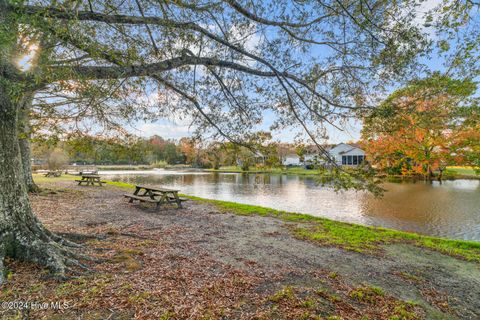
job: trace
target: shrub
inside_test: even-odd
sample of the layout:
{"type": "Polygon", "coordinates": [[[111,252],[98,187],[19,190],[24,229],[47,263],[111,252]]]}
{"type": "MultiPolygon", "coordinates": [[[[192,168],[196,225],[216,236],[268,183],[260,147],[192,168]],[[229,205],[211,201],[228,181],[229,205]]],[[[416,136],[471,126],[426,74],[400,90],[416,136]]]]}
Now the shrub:
{"type": "Polygon", "coordinates": [[[162,160],[160,160],[153,162],[151,165],[151,167],[156,168],[164,168],[168,165],[166,161],[162,160]]]}

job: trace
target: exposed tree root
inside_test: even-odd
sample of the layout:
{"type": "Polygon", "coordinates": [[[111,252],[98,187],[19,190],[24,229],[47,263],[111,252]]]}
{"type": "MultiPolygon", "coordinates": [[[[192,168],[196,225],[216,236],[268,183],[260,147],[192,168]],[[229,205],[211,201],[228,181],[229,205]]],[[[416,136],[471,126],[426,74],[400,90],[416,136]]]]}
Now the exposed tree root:
{"type": "Polygon", "coordinates": [[[68,274],[78,274],[79,270],[86,271],[92,271],[89,267],[79,261],[98,261],[72,249],[72,243],[48,231],[39,225],[36,225],[40,227],[35,230],[21,228],[14,230],[1,230],[0,243],[2,244],[0,247],[0,281],[6,281],[3,275],[4,265],[4,258],[9,257],[16,259],[36,263],[49,269],[54,277],[61,279],[65,279],[68,274]]]}
{"type": "Polygon", "coordinates": [[[56,235],[61,237],[65,239],[68,239],[73,240],[77,242],[81,242],[94,239],[97,240],[103,240],[107,239],[108,235],[86,234],[72,233],[68,232],[70,233],[56,233],[56,235]]]}
{"type": "Polygon", "coordinates": [[[43,227],[42,225],[41,227],[47,234],[52,240],[62,245],[73,248],[81,248],[84,247],[80,244],[78,244],[67,239],[51,232],[43,227]]]}
{"type": "Polygon", "coordinates": [[[32,179],[32,182],[27,185],[28,192],[31,193],[37,194],[41,192],[42,190],[39,186],[34,183],[32,179]]]}
{"type": "Polygon", "coordinates": [[[137,234],[131,233],[119,233],[119,235],[129,237],[140,239],[150,239],[149,237],[145,237],[137,234]]]}

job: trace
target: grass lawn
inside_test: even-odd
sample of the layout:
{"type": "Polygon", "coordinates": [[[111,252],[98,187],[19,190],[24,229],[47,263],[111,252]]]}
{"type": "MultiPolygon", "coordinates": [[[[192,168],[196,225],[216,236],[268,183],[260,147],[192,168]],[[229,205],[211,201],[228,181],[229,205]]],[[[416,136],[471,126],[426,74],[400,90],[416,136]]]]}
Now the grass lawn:
{"type": "Polygon", "coordinates": [[[217,170],[215,169],[208,169],[205,171],[220,172],[224,172],[247,173],[263,173],[282,174],[286,174],[309,175],[314,175],[318,173],[316,170],[310,170],[303,167],[290,167],[285,169],[281,168],[258,168],[252,167],[247,171],[242,171],[241,167],[237,166],[224,166],[217,170]]]}
{"type": "MultiPolygon", "coordinates": [[[[218,172],[224,172],[247,173],[262,173],[281,174],[304,175],[313,175],[318,174],[318,170],[310,170],[303,167],[290,167],[285,169],[281,168],[258,168],[252,167],[247,171],[242,171],[241,167],[237,166],[225,166],[217,170],[213,169],[207,169],[207,171],[218,172]]],[[[448,177],[460,178],[465,177],[480,177],[480,176],[476,174],[475,169],[471,167],[453,166],[447,168],[445,175],[448,177]]]]}
{"type": "Polygon", "coordinates": [[[477,175],[474,168],[472,167],[452,166],[447,168],[446,174],[449,175],[470,176],[475,176],[477,175]]]}
{"type": "MultiPolygon", "coordinates": [[[[51,183],[58,181],[73,181],[79,179],[80,179],[80,177],[75,175],[63,174],[59,177],[46,177],[42,174],[33,174],[34,181],[38,184],[51,183]]],[[[102,181],[105,181],[107,185],[110,185],[122,188],[131,189],[129,188],[134,188],[134,185],[122,182],[111,181],[102,179],[102,181]]]]}

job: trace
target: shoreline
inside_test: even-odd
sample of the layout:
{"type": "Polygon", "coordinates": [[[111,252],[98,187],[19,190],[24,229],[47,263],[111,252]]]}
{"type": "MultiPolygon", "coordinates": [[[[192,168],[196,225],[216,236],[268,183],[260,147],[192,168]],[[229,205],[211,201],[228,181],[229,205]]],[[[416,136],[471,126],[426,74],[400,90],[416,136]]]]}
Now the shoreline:
{"type": "MultiPolygon", "coordinates": [[[[180,195],[194,201],[210,204],[216,206],[219,210],[247,216],[255,215],[274,218],[289,222],[313,222],[328,225],[332,232],[328,235],[331,239],[314,231],[303,229],[296,230],[297,235],[302,238],[312,241],[316,241],[322,244],[333,245],[355,251],[360,250],[362,246],[373,249],[380,244],[384,244],[393,243],[399,241],[405,241],[450,255],[463,258],[469,261],[475,261],[480,263],[480,241],[454,239],[443,237],[437,237],[411,232],[388,228],[362,225],[358,224],[334,220],[327,218],[314,216],[310,214],[292,212],[254,205],[228,201],[203,198],[185,194],[180,195]]],[[[135,188],[135,184],[105,180],[107,186],[112,186],[130,190],[135,188]]],[[[40,178],[43,180],[58,179],[59,178],[50,178],[37,177],[36,181],[40,178]]],[[[75,176],[70,176],[74,178],[69,180],[74,180],[75,176]]]]}
{"type": "MultiPolygon", "coordinates": [[[[208,169],[204,169],[203,171],[215,173],[231,173],[254,174],[268,174],[289,175],[310,176],[314,176],[318,174],[315,169],[304,169],[304,171],[297,172],[285,170],[277,171],[279,170],[267,170],[251,171],[253,170],[246,171],[236,170],[208,169]]],[[[433,179],[427,180],[420,176],[411,176],[391,175],[387,175],[379,174],[378,177],[387,182],[395,182],[389,180],[422,181],[440,181],[437,178],[433,179]]],[[[461,179],[472,180],[480,180],[480,175],[468,175],[457,174],[453,175],[445,175],[441,181],[451,180],[457,180],[461,179]]]]}
{"type": "MultiPolygon", "coordinates": [[[[255,174],[283,175],[316,176],[319,172],[314,169],[306,169],[301,167],[297,167],[288,169],[274,168],[259,170],[253,170],[243,171],[240,169],[211,169],[188,167],[183,166],[181,167],[169,166],[162,168],[157,168],[147,165],[113,165],[109,166],[99,165],[89,165],[84,167],[94,167],[98,169],[98,171],[152,171],[160,169],[165,171],[196,172],[221,173],[255,174]]],[[[437,178],[431,179],[425,179],[421,176],[386,175],[381,173],[376,177],[385,182],[419,181],[450,181],[463,179],[468,180],[480,180],[480,174],[445,174],[442,180],[437,178]]],[[[38,169],[33,172],[39,173],[49,171],[45,169],[38,169]]]]}

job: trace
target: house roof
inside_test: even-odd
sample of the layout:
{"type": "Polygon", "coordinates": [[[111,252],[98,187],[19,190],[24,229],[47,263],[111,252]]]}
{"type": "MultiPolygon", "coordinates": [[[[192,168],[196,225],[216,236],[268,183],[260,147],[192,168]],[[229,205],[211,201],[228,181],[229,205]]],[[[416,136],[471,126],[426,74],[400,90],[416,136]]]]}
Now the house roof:
{"type": "Polygon", "coordinates": [[[356,149],[363,151],[363,149],[361,149],[359,144],[357,143],[348,143],[350,144],[344,143],[340,143],[348,146],[350,147],[350,148],[344,151],[339,152],[339,154],[345,154],[350,152],[356,149]]]}
{"type": "Polygon", "coordinates": [[[348,153],[353,150],[358,149],[362,150],[361,149],[356,147],[353,147],[349,149],[338,153],[340,154],[344,154],[348,153]]]}
{"type": "MultiPolygon", "coordinates": [[[[346,151],[339,153],[340,154],[348,153],[349,152],[357,148],[363,151],[358,143],[341,143],[337,144],[326,144],[320,145],[327,151],[329,151],[338,146],[343,144],[347,146],[352,147],[346,151]]],[[[318,155],[319,153],[318,147],[315,145],[308,145],[306,146],[305,147],[305,156],[318,155]]],[[[300,157],[293,150],[289,150],[283,157],[300,157]]]]}
{"type": "MultiPolygon", "coordinates": [[[[306,154],[315,154],[319,152],[318,147],[315,145],[308,145],[306,148],[306,154]]],[[[337,145],[333,144],[323,144],[325,145],[321,145],[321,147],[328,151],[335,147],[337,145]]]]}

